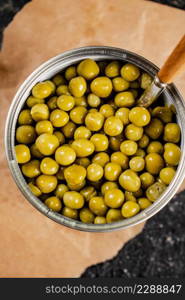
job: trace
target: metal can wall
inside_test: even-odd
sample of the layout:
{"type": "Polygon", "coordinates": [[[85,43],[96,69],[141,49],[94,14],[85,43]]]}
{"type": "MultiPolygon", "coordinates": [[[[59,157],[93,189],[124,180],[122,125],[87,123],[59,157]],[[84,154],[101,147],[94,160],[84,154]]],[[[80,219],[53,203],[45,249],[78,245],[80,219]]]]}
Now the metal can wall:
{"type": "Polygon", "coordinates": [[[183,128],[185,123],[185,103],[175,86],[172,84],[167,87],[162,96],[165,102],[165,103],[172,104],[175,106],[177,113],[177,121],[181,129],[181,149],[182,153],[180,162],[176,172],[176,174],[172,181],[160,198],[156,201],[151,206],[130,219],[125,219],[121,221],[108,224],[86,224],[75,220],[69,219],[60,214],[50,210],[42,201],[33,195],[28,187],[17,162],[16,162],[14,149],[15,141],[15,132],[18,116],[32,88],[36,83],[50,78],[67,67],[80,61],[87,58],[91,58],[95,60],[119,60],[123,62],[129,62],[136,65],[154,77],[158,70],[156,66],[149,61],[142,57],[126,50],[112,47],[97,46],[90,46],[88,47],[80,48],[65,52],[47,61],[38,68],[26,79],[17,92],[12,102],[7,118],[5,132],[5,146],[8,163],[13,177],[17,185],[29,202],[42,213],[53,220],[61,224],[71,228],[84,231],[103,232],[126,228],[137,224],[146,220],[154,215],[166,205],[177,191],[185,176],[185,151],[184,147],[185,139],[185,129],[183,128]]]}

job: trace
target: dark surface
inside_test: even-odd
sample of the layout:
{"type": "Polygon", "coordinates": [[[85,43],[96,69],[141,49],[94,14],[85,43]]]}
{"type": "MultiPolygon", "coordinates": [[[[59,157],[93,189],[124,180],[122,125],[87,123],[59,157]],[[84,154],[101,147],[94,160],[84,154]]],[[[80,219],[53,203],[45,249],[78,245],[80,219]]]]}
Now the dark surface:
{"type": "MultiPolygon", "coordinates": [[[[185,277],[185,195],[184,191],[172,199],[172,201],[158,214],[148,221],[142,233],[125,245],[114,258],[105,262],[88,268],[81,276],[93,278],[98,277],[121,277],[126,278],[137,277],[141,277],[145,278],[150,277],[157,277],[161,278],[174,277],[185,277]]],[[[3,30],[13,18],[16,13],[30,0],[0,0],[0,42],[1,44],[3,30]]],[[[171,0],[167,1],[163,0],[159,1],[154,1],[184,9],[185,9],[185,0],[171,0]]]]}
{"type": "Polygon", "coordinates": [[[3,32],[5,28],[11,21],[16,13],[27,3],[31,1],[32,0],[0,0],[0,44],[1,46],[3,36],[3,32]]]}
{"type": "Polygon", "coordinates": [[[151,0],[151,1],[159,3],[168,5],[169,6],[175,7],[181,9],[185,9],[185,0],[151,0]]]}
{"type": "Polygon", "coordinates": [[[146,278],[151,277],[166,278],[170,277],[174,278],[185,277],[185,192],[182,192],[172,199],[166,207],[147,222],[142,233],[126,244],[113,259],[107,261],[88,268],[82,275],[82,277],[87,277],[91,278],[100,277],[115,277],[130,278],[135,277],[146,278]]]}

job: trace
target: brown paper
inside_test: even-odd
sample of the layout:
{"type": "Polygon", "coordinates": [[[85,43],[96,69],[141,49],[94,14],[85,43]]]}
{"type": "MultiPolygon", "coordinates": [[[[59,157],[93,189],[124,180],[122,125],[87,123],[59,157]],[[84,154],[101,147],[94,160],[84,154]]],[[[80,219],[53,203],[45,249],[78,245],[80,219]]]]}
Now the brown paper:
{"type": "MultiPolygon", "coordinates": [[[[57,0],[35,0],[25,6],[22,11],[17,14],[13,21],[5,31],[3,47],[0,56],[0,106],[0,128],[1,132],[0,149],[3,149],[3,132],[7,112],[13,96],[21,83],[35,68],[48,59],[66,50],[87,45],[109,45],[128,49],[144,56],[160,66],[173,47],[184,33],[185,23],[185,15],[182,11],[146,1],[131,0],[57,0]]],[[[4,152],[0,150],[0,176],[1,180],[0,201],[0,235],[1,239],[0,248],[0,276],[13,277],[78,277],[86,267],[114,256],[123,244],[139,232],[142,228],[142,224],[129,229],[116,232],[99,234],[74,231],[57,224],[41,214],[26,201],[14,183],[7,166],[4,152]]],[[[184,75],[175,80],[181,93],[185,96],[184,75]]]]}

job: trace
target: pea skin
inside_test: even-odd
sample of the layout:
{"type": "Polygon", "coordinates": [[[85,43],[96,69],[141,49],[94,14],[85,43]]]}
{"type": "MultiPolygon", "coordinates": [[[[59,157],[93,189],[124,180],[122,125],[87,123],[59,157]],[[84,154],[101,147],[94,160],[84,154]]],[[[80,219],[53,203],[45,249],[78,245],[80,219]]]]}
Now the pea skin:
{"type": "Polygon", "coordinates": [[[74,65],[69,66],[52,78],[36,84],[33,88],[18,116],[15,138],[15,155],[21,171],[31,192],[45,204],[47,208],[68,218],[89,224],[103,224],[117,222],[127,218],[131,218],[143,210],[147,209],[153,202],[157,200],[174,178],[181,156],[180,142],[181,134],[180,128],[176,121],[175,112],[163,103],[158,106],[156,101],[150,108],[146,108],[137,106],[137,99],[152,81],[151,76],[133,64],[114,60],[101,62],[87,58],[74,65]]]}

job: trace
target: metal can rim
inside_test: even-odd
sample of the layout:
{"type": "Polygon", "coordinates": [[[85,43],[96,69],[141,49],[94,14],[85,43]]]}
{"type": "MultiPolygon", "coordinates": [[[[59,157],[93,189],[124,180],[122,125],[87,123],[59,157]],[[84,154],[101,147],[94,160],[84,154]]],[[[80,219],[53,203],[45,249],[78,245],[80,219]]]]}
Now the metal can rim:
{"type": "Polygon", "coordinates": [[[31,90],[34,84],[39,81],[50,78],[55,74],[70,65],[86,58],[92,58],[96,60],[112,59],[116,59],[136,64],[137,66],[147,71],[153,78],[159,69],[159,68],[148,60],[139,55],[127,50],[108,46],[89,46],[87,47],[77,48],[58,55],[45,62],[29,75],[20,87],[14,97],[8,113],[5,129],[5,146],[7,161],[13,177],[17,185],[29,202],[42,213],[51,219],[58,223],[77,230],[92,232],[107,232],[130,227],[145,221],[154,215],[166,205],[177,191],[185,176],[185,153],[184,149],[185,133],[182,126],[185,121],[185,103],[182,97],[176,88],[174,84],[168,86],[165,92],[167,97],[175,98],[174,104],[176,108],[178,122],[181,128],[181,148],[182,150],[181,159],[174,178],[161,197],[148,208],[142,211],[135,216],[134,217],[117,222],[105,224],[87,224],[67,218],[60,214],[52,211],[47,208],[45,204],[31,193],[16,161],[14,152],[15,128],[19,112],[31,90]]]}

